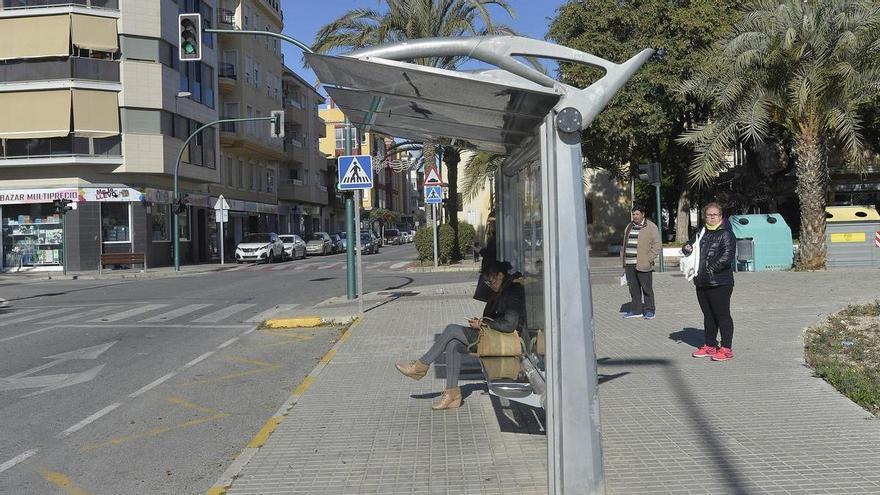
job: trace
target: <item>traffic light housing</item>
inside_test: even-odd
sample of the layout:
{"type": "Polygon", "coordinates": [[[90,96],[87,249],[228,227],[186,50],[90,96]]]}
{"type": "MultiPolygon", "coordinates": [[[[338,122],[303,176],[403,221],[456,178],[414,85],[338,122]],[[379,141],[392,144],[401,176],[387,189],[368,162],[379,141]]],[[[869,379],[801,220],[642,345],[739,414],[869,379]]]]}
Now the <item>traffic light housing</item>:
{"type": "Polygon", "coordinates": [[[284,133],[284,110],[275,110],[270,113],[272,119],[270,122],[270,134],[272,138],[283,138],[285,134],[284,133]]]}
{"type": "Polygon", "coordinates": [[[202,58],[202,27],[201,14],[195,13],[179,14],[179,58],[181,62],[194,61],[200,61],[202,58]]]}
{"type": "Polygon", "coordinates": [[[57,199],[53,201],[53,206],[55,213],[62,215],[69,211],[73,209],[72,201],[68,199],[57,199]]]}
{"type": "Polygon", "coordinates": [[[638,165],[638,175],[640,180],[656,185],[660,183],[661,179],[661,171],[660,164],[656,162],[638,165]]]}

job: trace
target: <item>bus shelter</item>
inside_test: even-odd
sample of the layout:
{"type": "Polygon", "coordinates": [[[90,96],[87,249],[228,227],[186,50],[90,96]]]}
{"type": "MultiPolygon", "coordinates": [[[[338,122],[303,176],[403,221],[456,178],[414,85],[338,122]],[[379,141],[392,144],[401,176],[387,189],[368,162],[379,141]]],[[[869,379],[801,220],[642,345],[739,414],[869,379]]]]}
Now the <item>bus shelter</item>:
{"type": "Polygon", "coordinates": [[[372,47],[337,56],[306,53],[306,58],[330,96],[351,121],[369,131],[420,141],[453,139],[457,145],[506,155],[504,164],[497,172],[497,258],[509,261],[525,276],[529,353],[522,366],[527,381],[489,383],[491,393],[546,408],[549,493],[604,494],[597,370],[594,342],[589,262],[586,252],[588,235],[582,177],[581,133],[654,52],[647,48],[620,65],[587,53],[538,40],[508,36],[452,38],[429,38],[372,47]],[[518,57],[536,57],[589,65],[603,70],[605,74],[584,90],[566,85],[519,61],[518,57]],[[495,67],[487,70],[453,71],[410,63],[422,57],[469,57],[495,67]]]}

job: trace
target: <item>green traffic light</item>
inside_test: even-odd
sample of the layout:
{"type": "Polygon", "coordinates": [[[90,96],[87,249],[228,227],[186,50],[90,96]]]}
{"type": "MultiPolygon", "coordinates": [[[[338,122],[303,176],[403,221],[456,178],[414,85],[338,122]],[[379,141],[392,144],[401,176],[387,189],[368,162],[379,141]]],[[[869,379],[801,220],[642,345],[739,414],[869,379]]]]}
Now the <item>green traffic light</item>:
{"type": "Polygon", "coordinates": [[[185,43],[184,44],[183,49],[186,54],[193,54],[195,51],[195,47],[193,43],[189,42],[185,43]]]}

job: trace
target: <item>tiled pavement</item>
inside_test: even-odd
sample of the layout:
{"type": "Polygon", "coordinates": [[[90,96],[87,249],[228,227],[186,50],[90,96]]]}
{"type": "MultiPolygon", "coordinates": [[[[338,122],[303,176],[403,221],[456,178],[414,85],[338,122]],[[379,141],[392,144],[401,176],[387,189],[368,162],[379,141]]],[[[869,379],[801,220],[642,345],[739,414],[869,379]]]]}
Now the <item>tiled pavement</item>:
{"type": "MultiPolygon", "coordinates": [[[[803,366],[802,329],[848,303],[877,297],[877,271],[841,270],[815,273],[739,273],[733,299],[735,327],[734,361],[717,363],[688,356],[702,339],[702,321],[691,285],[674,272],[655,276],[659,314],[654,321],[621,319],[618,310],[626,295],[626,289],[609,283],[594,285],[596,339],[600,371],[604,459],[608,494],[809,493],[880,493],[880,423],[815,377],[803,366]]],[[[412,294],[372,309],[289,412],[269,440],[240,471],[228,494],[272,493],[347,494],[374,493],[546,493],[546,442],[534,411],[490,398],[479,381],[465,382],[469,395],[460,411],[432,412],[428,405],[443,388],[442,366],[418,383],[397,374],[392,364],[395,359],[418,357],[444,325],[479,311],[479,304],[471,299],[472,283],[454,286],[418,288],[412,294]]],[[[322,308],[326,314],[339,313],[339,308],[322,308]]]]}

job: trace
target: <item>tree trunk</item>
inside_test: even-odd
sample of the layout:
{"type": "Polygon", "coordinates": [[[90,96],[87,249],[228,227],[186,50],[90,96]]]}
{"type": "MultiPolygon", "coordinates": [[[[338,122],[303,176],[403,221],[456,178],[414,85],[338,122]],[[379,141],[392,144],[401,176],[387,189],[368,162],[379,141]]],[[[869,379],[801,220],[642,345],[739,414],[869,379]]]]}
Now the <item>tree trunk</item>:
{"type": "Polygon", "coordinates": [[[459,152],[455,149],[447,146],[444,150],[443,157],[446,168],[446,179],[448,183],[448,199],[446,205],[448,223],[452,226],[455,240],[453,244],[452,259],[457,260],[463,259],[458,242],[458,215],[459,207],[457,181],[458,165],[461,159],[459,152]]]}
{"type": "Polygon", "coordinates": [[[828,172],[817,133],[810,127],[801,129],[800,135],[796,137],[795,150],[797,155],[796,170],[797,181],[796,190],[800,204],[800,234],[798,267],[804,269],[820,269],[825,267],[827,253],[825,229],[826,225],[825,214],[828,172]]]}
{"type": "Polygon", "coordinates": [[[687,180],[687,176],[682,173],[682,178],[679,184],[679,194],[676,211],[676,243],[686,243],[689,237],[690,217],[690,209],[691,207],[688,195],[687,180]]]}

